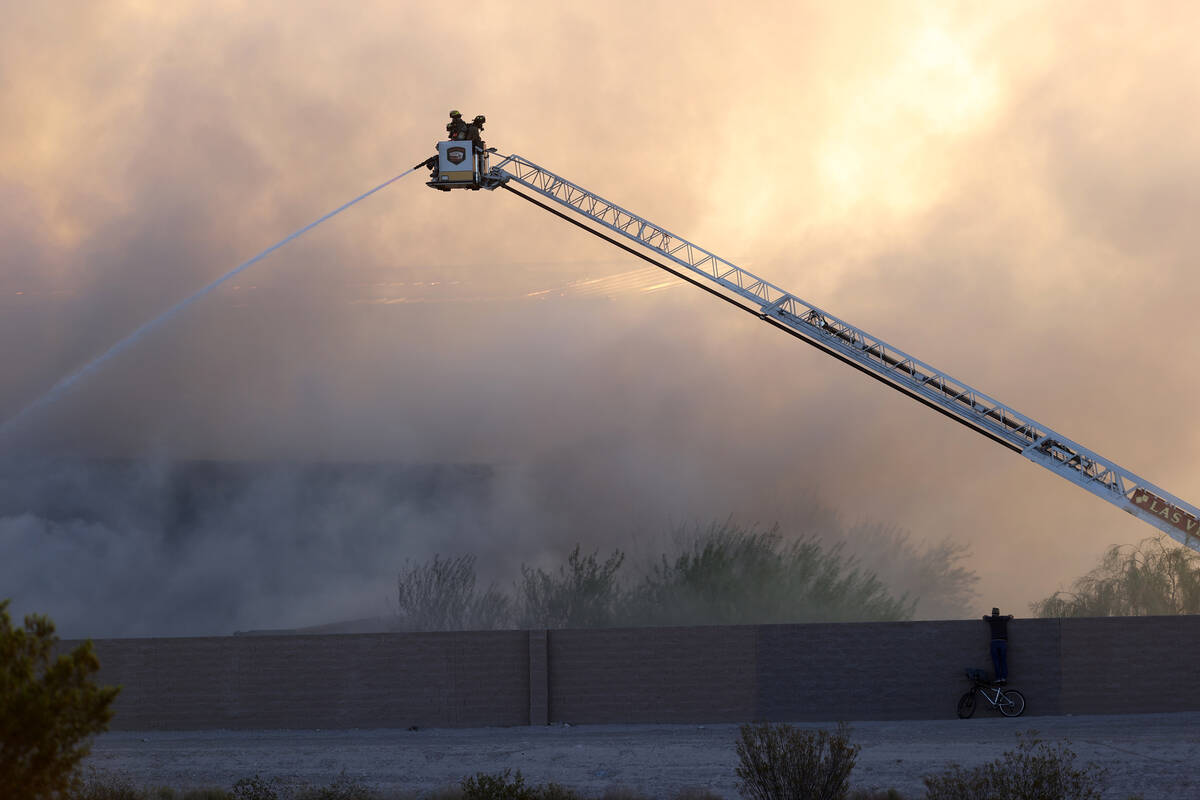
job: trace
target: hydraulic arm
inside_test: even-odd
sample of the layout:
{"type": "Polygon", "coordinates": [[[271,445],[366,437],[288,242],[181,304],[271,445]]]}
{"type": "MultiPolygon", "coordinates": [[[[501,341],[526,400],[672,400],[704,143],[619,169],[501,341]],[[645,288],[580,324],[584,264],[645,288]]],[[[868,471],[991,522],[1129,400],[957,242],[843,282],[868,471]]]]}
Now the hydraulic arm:
{"type": "Polygon", "coordinates": [[[508,190],[751,313],[1046,468],[1163,531],[1189,547],[1200,550],[1200,510],[1111,461],[907,353],[686,240],[517,155],[509,155],[487,170],[483,161],[470,188],[508,190]]]}

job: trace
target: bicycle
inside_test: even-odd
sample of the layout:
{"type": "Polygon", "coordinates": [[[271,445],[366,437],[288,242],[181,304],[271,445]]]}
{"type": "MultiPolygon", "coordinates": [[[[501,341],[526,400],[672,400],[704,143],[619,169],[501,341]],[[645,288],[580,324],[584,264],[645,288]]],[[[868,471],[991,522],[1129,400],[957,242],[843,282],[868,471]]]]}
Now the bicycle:
{"type": "Polygon", "coordinates": [[[1007,717],[1016,717],[1022,715],[1027,705],[1023,694],[1017,690],[1002,687],[985,679],[985,671],[978,669],[966,668],[965,673],[967,678],[974,685],[958,700],[957,711],[959,718],[966,719],[974,714],[976,707],[976,695],[982,696],[993,709],[999,710],[1001,714],[1007,717]]]}

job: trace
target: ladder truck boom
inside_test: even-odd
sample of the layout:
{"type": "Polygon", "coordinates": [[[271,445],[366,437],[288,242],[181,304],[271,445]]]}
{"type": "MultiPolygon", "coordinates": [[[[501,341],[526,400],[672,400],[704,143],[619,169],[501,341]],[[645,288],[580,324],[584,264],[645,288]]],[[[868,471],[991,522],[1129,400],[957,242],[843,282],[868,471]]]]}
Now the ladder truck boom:
{"type": "Polygon", "coordinates": [[[495,166],[488,165],[488,152],[476,152],[472,163],[447,160],[447,153],[464,143],[446,141],[438,145],[445,178],[431,180],[428,185],[438,189],[504,189],[731,303],[1042,466],[1164,532],[1190,548],[1200,550],[1200,509],[1042,424],[861,329],[621,207],[518,155],[503,156],[495,166]]]}

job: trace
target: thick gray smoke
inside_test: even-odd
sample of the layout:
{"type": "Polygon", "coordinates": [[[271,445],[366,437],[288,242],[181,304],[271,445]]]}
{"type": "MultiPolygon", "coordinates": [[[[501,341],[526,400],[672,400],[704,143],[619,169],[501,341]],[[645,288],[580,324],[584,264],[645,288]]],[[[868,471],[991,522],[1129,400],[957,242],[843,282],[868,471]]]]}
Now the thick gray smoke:
{"type": "MultiPolygon", "coordinates": [[[[680,15],[676,4],[631,4],[598,11],[555,3],[487,4],[465,17],[450,7],[364,2],[351,15],[318,3],[143,4],[112,1],[18,5],[0,33],[0,418],[6,420],[123,337],[274,241],[428,154],[450,107],[488,115],[488,143],[520,153],[812,301],[1193,501],[1200,435],[1185,401],[1196,394],[1194,337],[1197,146],[1195,11],[1188,3],[1097,12],[1088,3],[978,10],[947,4],[769,4],[680,15]]],[[[1086,493],[697,291],[622,284],[615,278],[639,265],[544,213],[499,193],[431,193],[413,182],[373,197],[210,295],[26,423],[3,455],[21,500],[5,514],[1,592],[63,615],[78,632],[192,632],[316,622],[376,610],[403,561],[442,551],[529,562],[558,557],[578,541],[602,549],[695,523],[810,525],[814,504],[838,512],[837,531],[906,530],[919,553],[946,541],[970,545],[982,606],[1021,610],[1089,569],[1109,544],[1141,540],[1144,526],[1086,493]],[[198,539],[175,551],[142,510],[154,492],[102,491],[100,520],[40,517],[27,495],[55,482],[60,456],[68,461],[479,464],[494,470],[486,509],[397,510],[409,533],[376,537],[377,557],[337,558],[346,531],[333,507],[294,520],[288,492],[256,484],[240,512],[217,505],[198,539]],[[86,575],[104,597],[160,579],[187,597],[139,628],[98,624],[134,614],[124,602],[88,602],[86,575]],[[322,529],[297,547],[290,527],[322,529]]],[[[861,547],[883,562],[887,541],[861,547]]]]}
{"type": "Polygon", "coordinates": [[[274,252],[317,226],[416,170],[414,167],[363,193],[290,234],[234,268],[224,275],[195,292],[142,325],[76,371],[62,378],[47,392],[21,411],[0,423],[0,444],[4,441],[6,434],[17,429],[28,415],[36,413],[73,390],[76,385],[91,375],[104,369],[108,362],[120,356],[124,351],[135,348],[145,338],[154,334],[159,328],[167,325],[180,313],[237,277],[274,252]]]}
{"type": "Polygon", "coordinates": [[[106,636],[227,634],[239,629],[305,625],[386,614],[393,595],[396,571],[405,558],[449,549],[485,525],[492,477],[485,468],[427,466],[415,468],[344,464],[302,468],[284,465],[206,462],[84,461],[59,459],[52,463],[7,465],[0,482],[0,591],[14,600],[14,613],[47,612],[66,636],[106,636]]]}
{"type": "MultiPolygon", "coordinates": [[[[0,473],[0,590],[14,601],[14,613],[47,612],[66,636],[219,635],[241,630],[306,627],[366,618],[385,619],[396,610],[395,580],[406,564],[426,562],[436,554],[476,556],[483,584],[497,582],[508,591],[524,563],[554,564],[576,543],[586,548],[619,547],[631,552],[632,573],[674,549],[688,528],[638,530],[631,521],[597,516],[590,506],[575,514],[551,501],[562,493],[585,498],[587,477],[554,465],[553,475],[527,476],[519,490],[490,466],[365,463],[290,464],[257,462],[92,460],[63,459],[9,462],[0,473]]],[[[918,617],[961,616],[972,593],[971,576],[947,574],[962,565],[935,548],[919,548],[893,530],[845,530],[834,515],[814,505],[788,534],[817,533],[829,546],[841,542],[898,595],[907,592],[916,599],[918,617]]]]}

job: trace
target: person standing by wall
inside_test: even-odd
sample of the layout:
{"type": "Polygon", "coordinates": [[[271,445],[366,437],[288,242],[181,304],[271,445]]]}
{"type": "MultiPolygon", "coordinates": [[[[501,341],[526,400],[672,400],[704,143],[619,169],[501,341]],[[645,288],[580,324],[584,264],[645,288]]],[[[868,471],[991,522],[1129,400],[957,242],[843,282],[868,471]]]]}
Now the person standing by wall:
{"type": "Polygon", "coordinates": [[[1001,616],[998,608],[994,607],[990,616],[985,615],[981,618],[989,625],[991,638],[990,645],[990,653],[994,668],[995,682],[999,684],[1007,684],[1007,651],[1008,647],[1007,632],[1008,622],[1013,619],[1013,614],[1001,616]]]}

